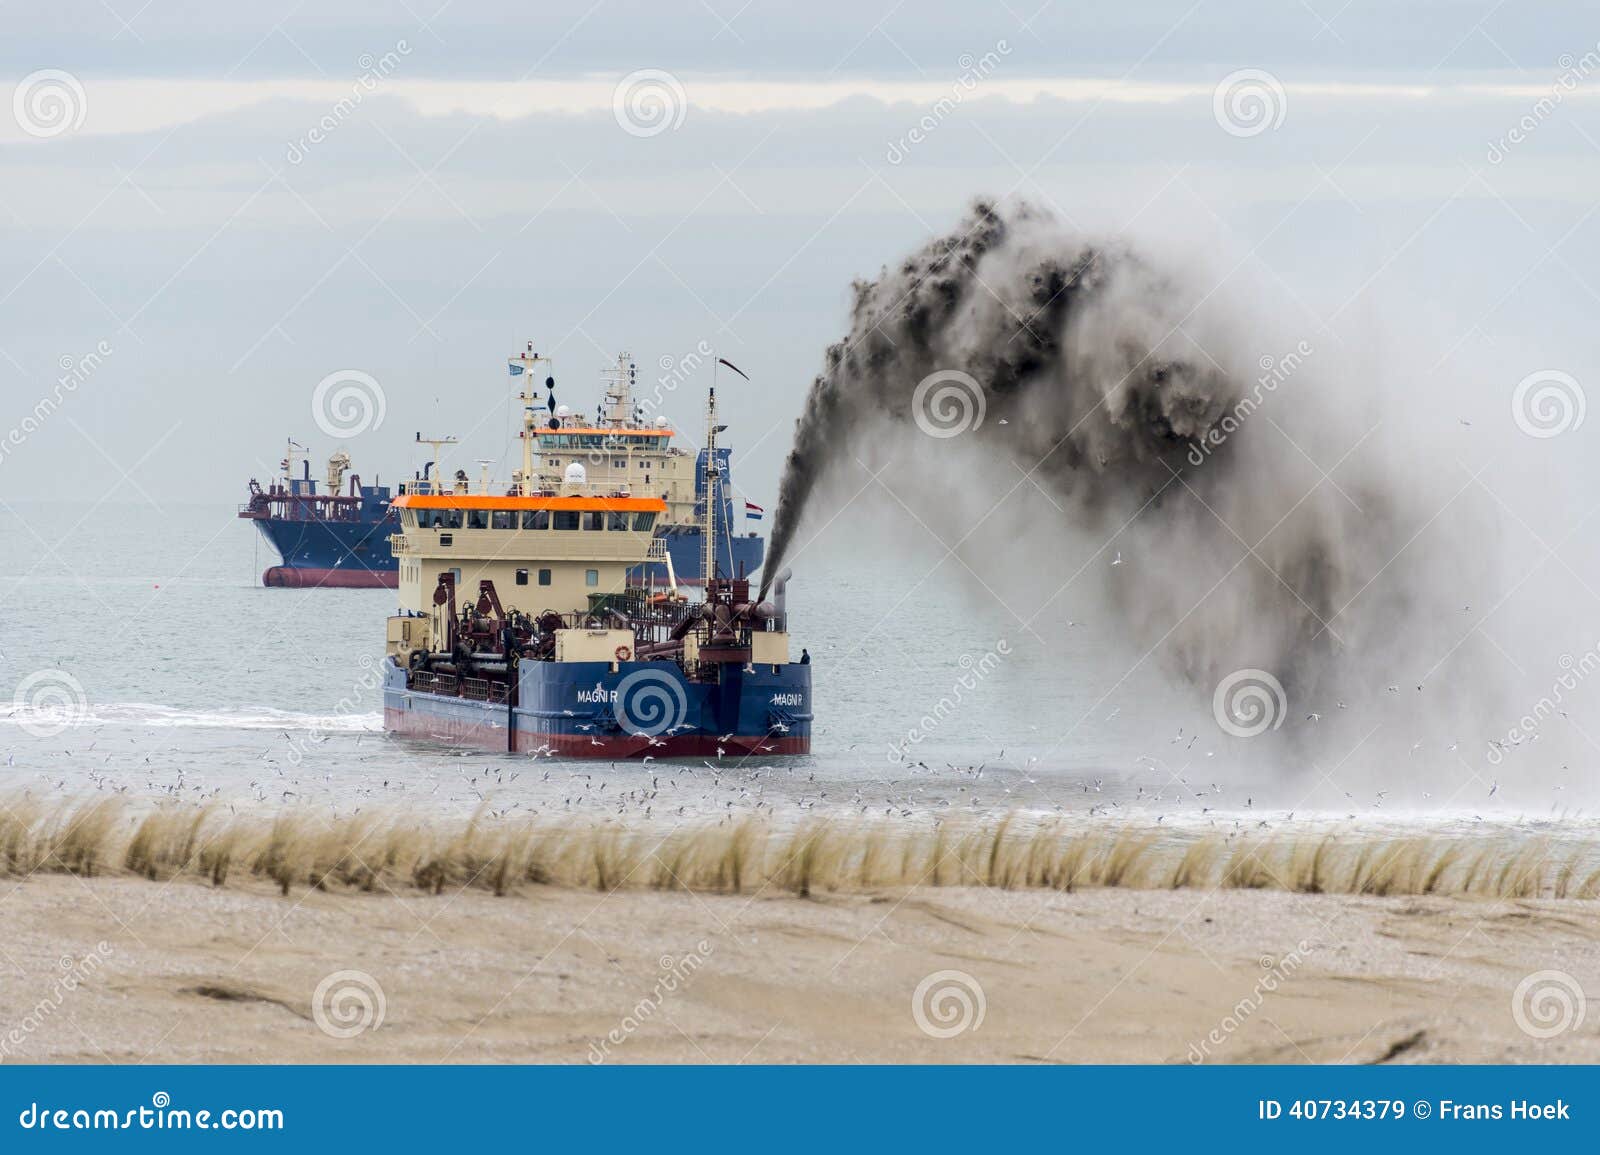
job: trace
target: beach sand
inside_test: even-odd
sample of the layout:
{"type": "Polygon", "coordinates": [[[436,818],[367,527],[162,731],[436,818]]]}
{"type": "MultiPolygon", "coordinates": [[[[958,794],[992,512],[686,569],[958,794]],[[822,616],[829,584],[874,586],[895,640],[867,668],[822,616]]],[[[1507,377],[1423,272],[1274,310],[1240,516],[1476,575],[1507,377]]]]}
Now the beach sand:
{"type": "MultiPolygon", "coordinates": [[[[1600,910],[1594,902],[1316,896],[1280,892],[1092,890],[1070,893],[927,887],[814,898],[526,887],[502,899],[478,891],[398,896],[300,891],[287,899],[254,883],[215,890],[198,881],[40,876],[4,883],[0,1042],[6,1062],[1193,1062],[1600,1062],[1600,1021],[1577,1024],[1544,1040],[1520,1028],[1512,1004],[1517,985],[1535,972],[1558,971],[1600,991],[1600,910]],[[920,1017],[940,1038],[920,1027],[913,998],[930,975],[920,1017]],[[376,987],[382,991],[382,1023],[372,1026],[376,987]],[[337,991],[368,990],[366,1008],[337,991]]],[[[1540,978],[1522,996],[1524,1020],[1563,1023],[1559,991],[1539,993],[1540,978]]]]}

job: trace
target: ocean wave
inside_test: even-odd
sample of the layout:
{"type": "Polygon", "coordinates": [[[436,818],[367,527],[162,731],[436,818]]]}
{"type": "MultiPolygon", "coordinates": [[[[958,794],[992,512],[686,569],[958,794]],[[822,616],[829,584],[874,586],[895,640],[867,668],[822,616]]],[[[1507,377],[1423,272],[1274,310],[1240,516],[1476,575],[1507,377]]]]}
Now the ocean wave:
{"type": "Polygon", "coordinates": [[[94,703],[66,718],[60,710],[43,710],[20,706],[0,705],[0,723],[22,726],[67,721],[75,727],[108,725],[149,728],[190,728],[309,731],[328,733],[361,733],[382,731],[382,713],[323,715],[261,707],[242,709],[192,710],[147,703],[94,703]]]}

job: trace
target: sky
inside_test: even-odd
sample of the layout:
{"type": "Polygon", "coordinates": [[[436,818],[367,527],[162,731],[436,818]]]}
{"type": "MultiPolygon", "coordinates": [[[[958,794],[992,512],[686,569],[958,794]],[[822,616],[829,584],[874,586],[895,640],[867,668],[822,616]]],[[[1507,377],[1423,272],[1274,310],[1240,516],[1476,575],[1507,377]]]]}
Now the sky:
{"type": "MultiPolygon", "coordinates": [[[[0,82],[0,270],[0,498],[227,502],[273,471],[287,436],[310,446],[315,462],[343,447],[361,472],[398,480],[419,466],[414,434],[459,436],[458,464],[513,454],[504,359],[530,339],[554,356],[562,399],[587,408],[616,352],[631,350],[649,382],[701,346],[739,363],[753,381],[723,394],[741,490],[770,505],[792,425],[827,344],[845,332],[851,285],[952,224],[976,195],[1031,200],[1082,233],[1120,238],[1201,270],[1223,291],[1266,303],[1296,331],[1360,345],[1419,345],[1434,387],[1460,390],[1460,408],[1494,411],[1527,373],[1555,367],[1581,381],[1591,374],[1600,226],[1591,216],[1600,168],[1600,30],[1578,5],[1161,2],[1130,5],[899,3],[474,3],[469,0],[260,5],[94,0],[5,7],[0,82]],[[315,408],[353,379],[369,397],[352,425],[315,408]]],[[[689,387],[670,393],[664,411],[692,430],[701,394],[689,387]]]]}

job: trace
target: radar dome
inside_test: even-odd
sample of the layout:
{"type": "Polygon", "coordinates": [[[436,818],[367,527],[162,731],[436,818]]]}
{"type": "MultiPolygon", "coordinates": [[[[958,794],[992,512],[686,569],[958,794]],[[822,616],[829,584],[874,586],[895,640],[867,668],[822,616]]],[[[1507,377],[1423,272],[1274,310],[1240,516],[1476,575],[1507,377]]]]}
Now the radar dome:
{"type": "Polygon", "coordinates": [[[570,416],[572,411],[570,407],[564,404],[557,406],[556,415],[560,418],[564,418],[570,416]]]}
{"type": "Polygon", "coordinates": [[[655,423],[658,428],[667,428],[669,423],[667,417],[661,416],[656,418],[655,423]]]}
{"type": "Polygon", "coordinates": [[[570,485],[582,485],[586,483],[586,471],[584,466],[577,462],[572,462],[565,468],[564,481],[570,485]]]}

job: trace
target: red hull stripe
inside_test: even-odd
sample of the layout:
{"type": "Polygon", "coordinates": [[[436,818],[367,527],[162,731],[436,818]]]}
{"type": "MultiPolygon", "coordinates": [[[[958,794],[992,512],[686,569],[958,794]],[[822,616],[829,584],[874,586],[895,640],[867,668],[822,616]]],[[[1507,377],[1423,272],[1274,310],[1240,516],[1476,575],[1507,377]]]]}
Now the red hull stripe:
{"type": "Polygon", "coordinates": [[[336,568],[307,568],[276,566],[265,571],[262,580],[264,586],[275,588],[378,588],[395,589],[398,585],[398,570],[378,571],[336,568]]]}
{"type": "MultiPolygon", "coordinates": [[[[641,735],[616,735],[598,736],[545,733],[520,729],[516,736],[517,753],[540,753],[548,744],[550,753],[563,757],[619,760],[652,755],[659,758],[680,757],[715,758],[720,747],[724,757],[809,754],[811,739],[780,734],[744,736],[735,735],[722,742],[717,735],[692,734],[660,735],[654,739],[641,735]]],[[[402,734],[440,741],[456,741],[500,752],[506,749],[506,730],[500,726],[472,722],[413,710],[405,711],[389,708],[385,710],[385,729],[402,734]]]]}

